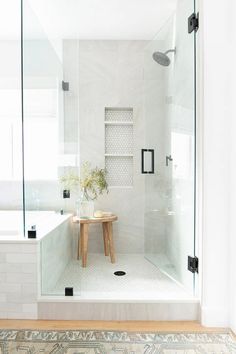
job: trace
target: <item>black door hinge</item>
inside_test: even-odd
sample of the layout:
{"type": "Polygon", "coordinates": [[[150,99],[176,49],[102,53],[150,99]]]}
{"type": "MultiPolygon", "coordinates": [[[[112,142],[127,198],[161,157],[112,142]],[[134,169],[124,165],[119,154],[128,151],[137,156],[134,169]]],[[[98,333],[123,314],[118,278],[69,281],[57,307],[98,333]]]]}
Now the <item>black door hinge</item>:
{"type": "Polygon", "coordinates": [[[65,287],[65,296],[73,296],[73,287],[65,287]]]}
{"type": "Polygon", "coordinates": [[[62,81],[62,90],[65,91],[69,91],[69,82],[62,81]]]}
{"type": "Polygon", "coordinates": [[[194,257],[188,256],[188,270],[193,273],[198,273],[198,269],[199,261],[197,257],[194,257]]]}
{"type": "Polygon", "coordinates": [[[192,33],[194,30],[196,33],[199,28],[199,13],[193,13],[188,19],[188,33],[192,33]]]}
{"type": "Polygon", "coordinates": [[[70,198],[70,190],[63,190],[63,199],[70,198]]]}

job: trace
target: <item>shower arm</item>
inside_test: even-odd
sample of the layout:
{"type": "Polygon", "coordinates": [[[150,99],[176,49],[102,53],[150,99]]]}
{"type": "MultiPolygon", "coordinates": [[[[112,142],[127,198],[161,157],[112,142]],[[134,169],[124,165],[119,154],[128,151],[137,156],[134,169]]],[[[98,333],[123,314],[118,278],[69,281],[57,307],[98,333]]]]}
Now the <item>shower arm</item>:
{"type": "Polygon", "coordinates": [[[166,51],[165,54],[172,53],[176,53],[176,47],[175,49],[171,49],[166,51]]]}

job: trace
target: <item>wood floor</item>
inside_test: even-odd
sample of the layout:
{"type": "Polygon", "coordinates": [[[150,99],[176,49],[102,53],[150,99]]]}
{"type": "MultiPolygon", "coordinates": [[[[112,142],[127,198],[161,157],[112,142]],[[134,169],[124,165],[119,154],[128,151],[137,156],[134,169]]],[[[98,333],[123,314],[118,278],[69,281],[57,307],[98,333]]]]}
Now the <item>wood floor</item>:
{"type": "Polygon", "coordinates": [[[224,331],[224,332],[228,329],[222,328],[207,328],[202,326],[197,322],[192,321],[190,322],[185,321],[177,322],[171,321],[173,322],[139,321],[56,321],[34,320],[0,320],[0,329],[32,329],[53,330],[51,329],[64,330],[92,329],[99,330],[111,330],[134,331],[148,331],[171,332],[210,332],[215,331],[219,332],[224,331]]]}

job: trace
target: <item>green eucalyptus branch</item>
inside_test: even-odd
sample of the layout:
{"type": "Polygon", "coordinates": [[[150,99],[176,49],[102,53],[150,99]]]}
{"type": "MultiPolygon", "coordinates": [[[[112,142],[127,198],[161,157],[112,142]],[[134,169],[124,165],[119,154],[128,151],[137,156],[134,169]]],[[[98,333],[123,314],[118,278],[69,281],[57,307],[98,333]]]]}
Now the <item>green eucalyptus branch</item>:
{"type": "Polygon", "coordinates": [[[96,200],[105,190],[108,194],[108,185],[106,179],[106,169],[99,169],[98,167],[92,168],[90,162],[85,162],[82,166],[80,176],[72,172],[68,173],[68,174],[61,177],[60,181],[66,189],[74,189],[79,186],[83,191],[85,198],[89,200],[89,199],[96,200]]]}

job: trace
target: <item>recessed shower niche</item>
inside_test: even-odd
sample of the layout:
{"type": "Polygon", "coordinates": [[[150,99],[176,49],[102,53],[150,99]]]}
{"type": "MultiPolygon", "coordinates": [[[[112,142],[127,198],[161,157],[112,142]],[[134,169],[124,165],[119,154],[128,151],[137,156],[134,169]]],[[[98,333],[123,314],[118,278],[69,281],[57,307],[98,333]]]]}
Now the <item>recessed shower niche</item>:
{"type": "Polygon", "coordinates": [[[133,108],[105,108],[105,167],[107,171],[107,176],[109,187],[132,187],[133,183],[133,138],[134,131],[133,108]]]}

